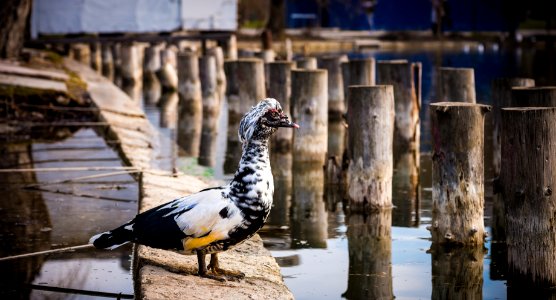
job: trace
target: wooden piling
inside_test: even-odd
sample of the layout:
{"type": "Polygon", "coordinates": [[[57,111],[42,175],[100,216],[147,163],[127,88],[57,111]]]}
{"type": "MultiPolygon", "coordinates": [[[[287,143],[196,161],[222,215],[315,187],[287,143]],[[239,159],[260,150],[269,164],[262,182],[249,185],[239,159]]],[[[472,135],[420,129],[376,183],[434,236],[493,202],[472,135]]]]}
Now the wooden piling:
{"type": "Polygon", "coordinates": [[[73,59],[87,66],[91,66],[90,53],[90,48],[88,44],[85,44],[80,43],[76,44],[72,44],[71,49],[72,54],[71,55],[73,59]]]}
{"type": "Polygon", "coordinates": [[[549,287],[556,285],[556,237],[556,197],[554,191],[556,184],[556,121],[556,108],[529,108],[506,108],[501,110],[502,124],[501,136],[502,148],[500,181],[502,189],[502,195],[506,205],[506,241],[508,249],[509,282],[526,285],[549,287]]]}
{"type": "Polygon", "coordinates": [[[223,41],[219,41],[218,44],[222,49],[223,50],[224,58],[228,60],[237,60],[238,56],[237,41],[235,34],[231,34],[229,38],[227,40],[223,41]]]}
{"type": "Polygon", "coordinates": [[[433,164],[432,171],[432,196],[433,202],[431,231],[433,243],[446,244],[457,244],[475,246],[483,245],[486,234],[483,221],[484,199],[484,117],[486,112],[490,111],[490,106],[484,105],[460,102],[440,102],[430,104],[430,116],[433,154],[432,155],[433,164]]]}
{"type": "Polygon", "coordinates": [[[178,54],[178,75],[179,83],[178,88],[179,98],[178,129],[177,140],[178,144],[182,149],[185,156],[197,157],[199,153],[203,117],[202,110],[203,106],[201,86],[199,75],[199,67],[198,56],[192,52],[182,52],[178,54]]]}
{"type": "Polygon", "coordinates": [[[292,70],[292,92],[291,96],[292,102],[292,116],[294,121],[301,127],[294,131],[293,154],[293,164],[296,165],[303,162],[313,162],[325,166],[328,136],[328,112],[327,71],[322,69],[312,70],[302,70],[292,70]]]}
{"type": "Polygon", "coordinates": [[[122,65],[121,54],[121,44],[117,43],[115,43],[111,45],[112,54],[114,69],[114,78],[113,80],[114,84],[120,87],[122,86],[122,70],[121,63],[122,65]]]}
{"type": "Polygon", "coordinates": [[[257,56],[262,59],[264,63],[268,63],[273,62],[275,61],[276,53],[271,49],[264,49],[266,50],[262,50],[257,56]]]}
{"type": "Polygon", "coordinates": [[[556,107],[556,86],[547,86],[545,87],[516,87],[512,88],[511,95],[511,107],[556,107]]]}
{"type": "Polygon", "coordinates": [[[168,48],[160,51],[160,68],[156,71],[156,75],[163,89],[163,91],[168,92],[176,91],[178,87],[178,77],[176,68],[177,66],[177,62],[176,53],[173,48],[168,48]]]}
{"type": "Polygon", "coordinates": [[[202,93],[202,128],[198,164],[206,166],[214,166],[216,161],[216,139],[218,128],[218,120],[221,104],[218,97],[217,90],[217,78],[216,61],[214,56],[204,55],[199,60],[199,70],[202,93]]]}
{"type": "Polygon", "coordinates": [[[102,75],[111,81],[115,80],[114,79],[114,63],[112,49],[111,50],[111,45],[107,44],[102,44],[102,50],[101,48],[102,53],[101,58],[102,56],[102,75]]]}
{"type": "Polygon", "coordinates": [[[438,100],[448,102],[461,102],[476,103],[475,81],[474,76],[474,68],[463,68],[441,67],[439,70],[439,91],[438,100]]]}
{"type": "Polygon", "coordinates": [[[161,68],[160,53],[160,45],[152,45],[144,49],[143,68],[143,97],[146,103],[153,104],[157,104],[160,98],[162,89],[159,79],[157,77],[156,72],[161,68]]]}
{"type": "Polygon", "coordinates": [[[237,168],[241,154],[241,143],[238,136],[239,123],[244,114],[257,104],[260,100],[264,99],[266,94],[265,90],[264,69],[264,65],[262,60],[257,58],[245,58],[237,60],[225,62],[226,77],[229,79],[227,91],[228,107],[228,137],[224,165],[224,173],[233,173],[237,168]]]}
{"type": "Polygon", "coordinates": [[[375,79],[376,75],[375,66],[375,60],[372,58],[367,58],[365,59],[360,59],[350,60],[348,64],[348,69],[349,73],[348,78],[348,86],[353,85],[375,85],[375,79]]]}
{"type": "Polygon", "coordinates": [[[377,65],[377,84],[386,85],[392,85],[394,90],[395,112],[394,147],[394,152],[406,152],[410,150],[414,151],[419,149],[420,126],[419,113],[421,105],[420,84],[419,77],[414,75],[420,73],[420,64],[410,63],[405,60],[394,60],[390,61],[380,61],[377,65]]]}
{"type": "Polygon", "coordinates": [[[162,94],[159,105],[161,113],[160,116],[160,127],[163,128],[175,129],[177,125],[178,113],[178,106],[179,98],[177,92],[173,91],[167,91],[162,94]]]}
{"type": "Polygon", "coordinates": [[[328,73],[328,99],[329,121],[339,121],[343,119],[343,115],[345,112],[344,84],[342,76],[341,64],[348,61],[347,55],[340,55],[338,56],[332,56],[322,57],[319,61],[319,67],[322,69],[326,69],[328,73]]]}
{"type": "Polygon", "coordinates": [[[392,256],[392,243],[391,228],[392,218],[390,210],[382,210],[367,215],[359,214],[351,214],[347,216],[347,222],[348,227],[347,232],[349,260],[349,272],[347,290],[342,294],[342,298],[351,299],[393,299],[392,256]]]}
{"type": "Polygon", "coordinates": [[[393,144],[394,122],[395,115],[393,86],[350,86],[347,117],[348,124],[349,154],[350,160],[347,173],[348,191],[351,212],[363,212],[392,207],[393,144]]]}
{"type": "Polygon", "coordinates": [[[139,46],[132,43],[123,43],[120,48],[121,64],[121,70],[122,84],[123,86],[130,85],[135,85],[139,83],[142,76],[142,70],[140,60],[140,51],[139,46]]]}
{"type": "Polygon", "coordinates": [[[100,74],[102,70],[102,68],[101,47],[99,43],[91,43],[90,46],[90,65],[92,69],[96,71],[100,74]]]}
{"type": "Polygon", "coordinates": [[[207,55],[211,55],[215,57],[217,77],[217,91],[220,102],[224,101],[225,94],[226,90],[226,86],[227,82],[224,67],[224,56],[223,51],[221,47],[214,47],[207,50],[207,55]]]}
{"type": "MultiPolygon", "coordinates": [[[[273,207],[274,212],[271,211],[271,220],[277,225],[280,220],[287,220],[291,200],[292,186],[292,152],[293,130],[278,130],[271,139],[270,148],[270,157],[273,175],[275,183],[275,189],[273,207]]],[[[269,78],[268,82],[269,88],[268,96],[274,98],[280,102],[283,111],[286,115],[291,116],[291,107],[290,103],[291,91],[291,71],[294,67],[293,62],[281,61],[277,62],[272,62],[265,65],[265,71],[268,70],[269,78]]]]}
{"type": "Polygon", "coordinates": [[[285,60],[288,61],[292,61],[293,57],[293,49],[292,42],[290,38],[286,38],[284,42],[285,54],[285,60]]]}
{"type": "MultiPolygon", "coordinates": [[[[341,70],[343,82],[343,86],[344,98],[346,102],[347,102],[348,97],[349,85],[351,84],[349,74],[350,76],[350,65],[348,60],[347,62],[343,62],[339,65],[341,65],[341,70]]],[[[346,104],[347,107],[347,103],[346,104]]]]}
{"type": "Polygon", "coordinates": [[[498,177],[500,173],[500,151],[501,147],[500,142],[501,112],[501,108],[514,106],[512,104],[512,87],[533,87],[535,83],[534,79],[524,78],[499,78],[492,81],[491,88],[491,94],[493,110],[492,114],[493,126],[493,167],[494,177],[498,177]]]}
{"type": "Polygon", "coordinates": [[[297,69],[302,69],[313,70],[317,69],[317,61],[315,57],[304,57],[296,60],[296,65],[297,69]]]}

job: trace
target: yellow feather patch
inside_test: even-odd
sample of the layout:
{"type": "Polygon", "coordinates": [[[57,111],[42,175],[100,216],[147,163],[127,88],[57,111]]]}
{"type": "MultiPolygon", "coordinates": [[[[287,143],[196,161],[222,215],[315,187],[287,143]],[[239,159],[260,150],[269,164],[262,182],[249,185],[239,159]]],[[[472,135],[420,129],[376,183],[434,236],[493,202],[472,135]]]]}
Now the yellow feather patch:
{"type": "Polygon", "coordinates": [[[197,238],[191,238],[184,240],[183,245],[184,247],[184,251],[190,251],[201,248],[207,246],[213,242],[218,240],[221,239],[221,234],[212,233],[208,235],[203,237],[197,238]]]}

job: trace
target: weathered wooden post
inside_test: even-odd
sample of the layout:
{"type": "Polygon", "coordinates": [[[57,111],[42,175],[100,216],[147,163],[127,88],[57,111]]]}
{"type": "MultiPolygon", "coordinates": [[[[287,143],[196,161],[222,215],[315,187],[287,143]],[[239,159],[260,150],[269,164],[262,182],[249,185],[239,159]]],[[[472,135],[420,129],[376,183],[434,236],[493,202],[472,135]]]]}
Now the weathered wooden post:
{"type": "MultiPolygon", "coordinates": [[[[347,102],[348,97],[349,85],[351,84],[350,81],[349,74],[350,76],[350,65],[349,61],[347,61],[341,63],[341,74],[342,72],[344,98],[346,102],[347,102]]],[[[347,103],[346,104],[347,107],[347,103]]]]}
{"type": "Polygon", "coordinates": [[[322,69],[326,69],[328,73],[328,99],[329,121],[341,121],[345,112],[344,84],[342,76],[341,64],[348,61],[347,55],[340,55],[338,56],[330,56],[322,57],[319,62],[319,67],[322,69]]]}
{"type": "Polygon", "coordinates": [[[101,48],[102,53],[101,58],[102,56],[102,75],[108,79],[108,80],[113,81],[114,79],[114,62],[111,47],[109,44],[102,44],[102,50],[101,48]]]}
{"type": "Polygon", "coordinates": [[[512,91],[512,87],[533,87],[535,83],[534,79],[524,78],[499,78],[492,81],[491,88],[491,94],[493,110],[492,114],[493,126],[493,167],[494,177],[498,177],[500,173],[500,151],[501,147],[500,142],[501,112],[501,108],[506,107],[511,107],[512,91]]]}
{"type": "MultiPolygon", "coordinates": [[[[500,174],[501,162],[501,108],[512,106],[512,87],[531,87],[535,85],[535,80],[526,78],[499,78],[492,81],[491,86],[491,93],[493,109],[492,122],[493,128],[492,157],[493,177],[498,178],[500,174]]],[[[506,225],[506,220],[505,201],[499,191],[499,181],[495,179],[494,184],[495,186],[492,201],[492,212],[491,227],[493,243],[491,245],[491,270],[490,274],[491,278],[498,279],[505,278],[507,267],[507,256],[506,235],[505,231],[506,225]]]]}
{"type": "Polygon", "coordinates": [[[217,74],[217,89],[219,100],[220,102],[224,101],[226,90],[226,84],[227,84],[225,71],[224,68],[224,56],[223,51],[221,47],[214,47],[207,50],[207,55],[211,55],[215,57],[217,74]]]}
{"type": "Polygon", "coordinates": [[[237,40],[235,34],[231,34],[227,40],[219,40],[217,44],[222,48],[224,56],[225,59],[230,60],[236,60],[238,57],[237,40]]]}
{"type": "Polygon", "coordinates": [[[111,48],[112,54],[114,69],[114,78],[113,80],[114,84],[120,87],[122,86],[122,70],[121,63],[122,65],[121,54],[121,44],[117,43],[115,43],[111,45],[111,48]]]}
{"type": "Polygon", "coordinates": [[[348,299],[393,299],[392,256],[392,245],[391,228],[392,218],[390,210],[381,210],[368,215],[356,214],[350,214],[347,218],[348,229],[347,230],[349,261],[349,270],[348,283],[346,292],[341,296],[348,299]]]}
{"type": "Polygon", "coordinates": [[[96,71],[100,74],[102,70],[101,71],[102,66],[101,49],[100,44],[98,43],[91,43],[90,46],[90,58],[91,68],[96,71]]]}
{"type": "Polygon", "coordinates": [[[178,73],[179,83],[178,87],[179,99],[178,127],[177,142],[184,152],[185,156],[197,157],[199,153],[201,133],[203,117],[202,110],[203,106],[201,86],[199,75],[199,69],[198,56],[192,52],[182,52],[178,54],[178,73]]]}
{"type": "Polygon", "coordinates": [[[288,61],[292,61],[293,57],[293,49],[292,42],[290,38],[286,38],[284,42],[285,54],[285,60],[288,61]]]}
{"type": "MultiPolygon", "coordinates": [[[[287,218],[291,201],[292,187],[292,152],[293,130],[278,130],[272,138],[270,145],[270,156],[272,169],[275,185],[273,208],[269,217],[270,224],[280,225],[287,223],[287,218]]],[[[269,97],[273,97],[279,101],[285,114],[291,117],[291,107],[290,103],[291,91],[291,71],[294,67],[293,62],[283,61],[269,63],[265,65],[265,71],[268,70],[269,78],[268,84],[269,86],[269,97]]]]}
{"type": "Polygon", "coordinates": [[[375,60],[372,58],[365,59],[360,59],[350,60],[347,67],[350,74],[347,77],[348,81],[344,80],[344,84],[348,83],[347,86],[354,85],[375,85],[375,79],[376,75],[375,66],[375,60]]]}
{"type": "Polygon", "coordinates": [[[315,57],[305,57],[298,59],[296,62],[297,69],[303,69],[312,70],[317,69],[317,61],[315,57]]]}
{"type": "Polygon", "coordinates": [[[159,105],[161,109],[160,120],[160,128],[166,128],[175,129],[177,125],[178,113],[178,106],[179,98],[177,92],[173,91],[167,91],[162,94],[159,105]]]}
{"type": "Polygon", "coordinates": [[[176,69],[177,63],[176,52],[171,48],[167,48],[160,51],[160,68],[156,71],[156,75],[163,89],[163,91],[167,92],[176,91],[178,86],[178,77],[176,69]]]}
{"type": "Polygon", "coordinates": [[[460,102],[441,102],[430,104],[430,111],[433,158],[432,177],[432,198],[433,202],[431,231],[433,243],[446,244],[459,244],[473,246],[483,245],[486,234],[483,221],[484,201],[484,117],[486,112],[490,111],[491,106],[460,102]]]}
{"type": "Polygon", "coordinates": [[[241,143],[238,136],[239,123],[244,114],[265,97],[264,65],[262,60],[257,58],[247,58],[234,61],[228,61],[225,63],[226,77],[229,79],[227,92],[228,100],[228,138],[224,164],[224,173],[233,173],[236,169],[240,159],[241,153],[241,143]]]}
{"type": "Polygon", "coordinates": [[[511,107],[556,107],[556,86],[548,86],[546,87],[516,87],[512,88],[511,95],[511,107]]]}
{"type": "Polygon", "coordinates": [[[475,83],[474,74],[474,68],[463,68],[441,67],[439,70],[439,93],[438,97],[439,101],[454,102],[461,102],[476,103],[475,83]]]}
{"type": "Polygon", "coordinates": [[[144,51],[143,68],[143,97],[146,103],[156,104],[159,100],[161,95],[161,91],[162,91],[160,82],[157,77],[156,72],[161,68],[160,53],[160,45],[152,45],[144,49],[146,50],[144,51]]]}
{"type": "Polygon", "coordinates": [[[431,299],[437,300],[450,299],[482,299],[483,289],[483,261],[485,250],[481,247],[444,247],[443,245],[433,244],[430,250],[432,262],[432,292],[431,299]]]}
{"type": "Polygon", "coordinates": [[[122,84],[123,86],[130,85],[136,85],[141,83],[140,79],[142,75],[142,70],[140,61],[140,51],[139,46],[132,43],[126,43],[121,45],[120,51],[121,59],[121,68],[122,84]]]}
{"type": "Polygon", "coordinates": [[[393,144],[394,122],[395,115],[394,106],[394,95],[392,86],[350,86],[347,113],[350,162],[347,173],[348,193],[350,200],[350,211],[368,212],[374,210],[392,207],[393,144]]]}
{"type": "Polygon", "coordinates": [[[405,60],[393,60],[391,61],[380,61],[377,65],[377,84],[386,85],[392,85],[394,90],[395,112],[394,147],[394,152],[399,152],[418,151],[419,147],[420,126],[419,113],[421,105],[421,98],[420,94],[421,88],[419,78],[414,75],[420,72],[420,64],[410,63],[405,60]]]}
{"type": "Polygon", "coordinates": [[[262,59],[264,63],[268,63],[273,62],[275,61],[276,53],[271,49],[266,49],[257,54],[257,58],[258,57],[262,59]]]}
{"type": "Polygon", "coordinates": [[[90,53],[90,48],[88,44],[85,44],[79,43],[77,44],[73,44],[71,47],[71,57],[75,60],[87,66],[91,66],[90,53]]]}
{"type": "Polygon", "coordinates": [[[300,128],[294,131],[293,154],[293,164],[296,165],[306,162],[320,163],[321,167],[325,165],[326,157],[328,134],[328,105],[327,82],[327,71],[322,69],[312,70],[302,70],[292,70],[292,92],[291,96],[292,106],[292,116],[295,122],[299,124],[300,128]]]}
{"type": "Polygon", "coordinates": [[[202,92],[202,124],[201,139],[198,163],[205,166],[214,166],[215,162],[216,146],[216,139],[218,128],[218,120],[221,104],[217,94],[216,61],[214,56],[205,55],[199,59],[200,77],[202,92]]]}
{"type": "Polygon", "coordinates": [[[324,187],[324,172],[321,164],[312,162],[314,163],[305,163],[294,166],[293,190],[291,216],[291,233],[293,241],[306,241],[308,244],[292,243],[291,248],[304,248],[308,246],[312,248],[326,248],[327,232],[327,213],[325,209],[325,202],[323,201],[324,187]]]}
{"type": "Polygon", "coordinates": [[[547,287],[552,287],[556,285],[556,222],[556,195],[554,191],[556,184],[556,108],[510,108],[502,109],[502,125],[501,136],[502,148],[500,181],[502,189],[502,195],[506,205],[506,240],[508,251],[509,283],[547,287]]]}

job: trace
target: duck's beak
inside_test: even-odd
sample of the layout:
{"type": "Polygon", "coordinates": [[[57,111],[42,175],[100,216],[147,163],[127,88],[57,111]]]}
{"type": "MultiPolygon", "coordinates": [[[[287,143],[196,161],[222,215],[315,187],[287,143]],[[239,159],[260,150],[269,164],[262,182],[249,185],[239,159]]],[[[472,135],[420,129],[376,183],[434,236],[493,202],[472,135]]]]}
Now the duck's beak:
{"type": "Polygon", "coordinates": [[[290,121],[286,115],[282,115],[279,122],[278,121],[277,127],[286,127],[295,128],[299,128],[299,125],[290,121]]]}

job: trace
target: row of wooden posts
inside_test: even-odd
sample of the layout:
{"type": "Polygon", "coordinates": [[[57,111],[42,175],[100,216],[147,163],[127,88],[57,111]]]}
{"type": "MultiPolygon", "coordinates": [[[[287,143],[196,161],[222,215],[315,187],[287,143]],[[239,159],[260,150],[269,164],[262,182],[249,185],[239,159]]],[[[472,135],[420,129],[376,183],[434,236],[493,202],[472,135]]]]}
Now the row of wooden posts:
{"type": "MultiPolygon", "coordinates": [[[[375,62],[373,58],[349,60],[345,55],[303,58],[296,61],[274,61],[275,55],[267,51],[261,52],[260,57],[237,58],[236,50],[212,47],[201,57],[190,49],[178,52],[156,46],[146,47],[143,64],[144,82],[159,80],[163,88],[177,90],[180,97],[178,131],[178,142],[188,156],[198,156],[200,164],[214,166],[218,115],[225,96],[228,102],[228,135],[224,171],[228,173],[235,171],[241,152],[241,146],[237,136],[238,123],[244,113],[266,96],[277,98],[301,128],[295,131],[279,130],[272,142],[272,166],[277,180],[292,179],[292,166],[315,165],[326,166],[331,182],[345,182],[351,212],[368,212],[392,208],[393,157],[400,152],[412,152],[418,165],[421,98],[421,64],[401,60],[375,62]],[[343,147],[333,149],[328,142],[328,125],[342,120],[345,116],[348,125],[347,150],[347,170],[342,170],[343,147]]],[[[493,155],[495,180],[494,220],[493,232],[507,241],[509,268],[517,275],[537,283],[556,284],[556,222],[556,199],[553,193],[556,183],[556,87],[534,87],[533,79],[513,78],[494,80],[492,88],[494,134],[493,155]]],[[[430,105],[433,170],[433,216],[430,230],[434,243],[483,247],[486,234],[483,219],[484,201],[484,116],[492,107],[476,103],[474,70],[469,68],[439,68],[437,102],[430,105]]],[[[136,48],[132,45],[120,48],[121,80],[135,82],[141,66],[135,56],[136,48]]],[[[103,45],[102,63],[91,61],[93,68],[100,68],[105,76],[110,77],[110,67],[104,68],[109,52],[103,45]]],[[[253,52],[239,51],[250,57],[253,52]]]]}

